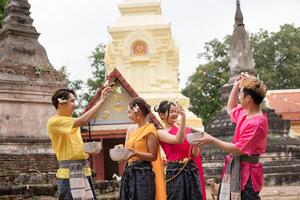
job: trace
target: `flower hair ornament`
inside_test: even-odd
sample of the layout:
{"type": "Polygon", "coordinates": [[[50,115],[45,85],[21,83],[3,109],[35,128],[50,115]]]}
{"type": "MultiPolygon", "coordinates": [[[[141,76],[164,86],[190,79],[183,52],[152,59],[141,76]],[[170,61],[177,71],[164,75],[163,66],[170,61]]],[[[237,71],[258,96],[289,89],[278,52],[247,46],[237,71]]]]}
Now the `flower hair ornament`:
{"type": "Polygon", "coordinates": [[[135,106],[132,108],[135,113],[138,113],[140,109],[138,105],[136,103],[135,106]]]}
{"type": "Polygon", "coordinates": [[[57,98],[57,99],[60,104],[67,103],[67,98],[66,100],[63,96],[62,98],[57,98]]]}
{"type": "Polygon", "coordinates": [[[159,112],[159,105],[155,105],[154,107],[154,111],[157,112],[159,112]]]}

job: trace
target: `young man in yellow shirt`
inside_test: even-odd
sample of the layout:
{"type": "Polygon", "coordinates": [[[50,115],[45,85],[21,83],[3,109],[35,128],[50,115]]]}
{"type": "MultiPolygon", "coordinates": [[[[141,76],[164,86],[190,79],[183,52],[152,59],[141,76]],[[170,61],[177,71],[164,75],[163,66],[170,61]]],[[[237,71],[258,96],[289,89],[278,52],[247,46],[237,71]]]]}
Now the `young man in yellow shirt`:
{"type": "Polygon", "coordinates": [[[60,200],[71,199],[96,199],[92,184],[91,171],[87,160],[89,156],[88,154],[84,152],[83,145],[83,141],[81,136],[80,127],[86,124],[99,110],[101,105],[105,100],[111,91],[111,87],[105,87],[102,92],[98,102],[88,111],[78,118],[72,118],[73,111],[75,107],[75,98],[76,96],[74,91],[70,89],[60,89],[55,92],[52,97],[52,103],[57,111],[55,115],[49,118],[47,125],[48,134],[51,140],[53,150],[59,163],[59,168],[57,172],[57,181],[59,197],[60,200]]]}

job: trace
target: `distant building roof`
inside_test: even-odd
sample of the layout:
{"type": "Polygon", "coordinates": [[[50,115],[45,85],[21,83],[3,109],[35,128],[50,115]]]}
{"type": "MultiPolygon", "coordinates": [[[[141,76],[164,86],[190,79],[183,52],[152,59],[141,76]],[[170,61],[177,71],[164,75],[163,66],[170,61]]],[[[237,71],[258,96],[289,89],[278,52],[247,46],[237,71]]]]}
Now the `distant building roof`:
{"type": "Polygon", "coordinates": [[[281,90],[269,90],[267,93],[266,100],[266,104],[268,108],[274,109],[276,113],[282,115],[282,118],[294,121],[296,121],[300,120],[300,89],[285,89],[281,90]]]}

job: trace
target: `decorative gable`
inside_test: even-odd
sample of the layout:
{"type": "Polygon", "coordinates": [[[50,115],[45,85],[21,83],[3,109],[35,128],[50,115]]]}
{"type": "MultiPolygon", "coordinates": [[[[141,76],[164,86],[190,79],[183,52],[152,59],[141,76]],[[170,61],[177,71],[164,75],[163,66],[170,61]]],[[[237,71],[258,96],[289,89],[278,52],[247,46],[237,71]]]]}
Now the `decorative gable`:
{"type": "MultiPolygon", "coordinates": [[[[115,68],[107,78],[111,84],[113,82],[113,91],[112,93],[101,106],[100,111],[92,121],[90,121],[90,126],[121,125],[131,124],[131,122],[128,118],[128,104],[132,98],[139,96],[137,94],[124,78],[118,70],[115,68]]],[[[99,90],[89,103],[84,111],[85,112],[92,108],[92,106],[96,103],[99,98],[104,87],[102,85],[99,90]]],[[[149,122],[154,123],[157,128],[163,127],[151,112],[149,115],[149,122]]],[[[102,128],[98,127],[97,129],[102,128]]]]}

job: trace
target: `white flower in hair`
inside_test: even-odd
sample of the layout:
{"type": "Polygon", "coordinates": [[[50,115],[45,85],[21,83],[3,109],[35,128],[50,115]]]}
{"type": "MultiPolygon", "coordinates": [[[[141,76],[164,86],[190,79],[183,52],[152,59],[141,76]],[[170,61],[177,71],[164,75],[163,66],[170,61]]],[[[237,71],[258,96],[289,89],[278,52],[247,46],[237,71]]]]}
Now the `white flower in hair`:
{"type": "Polygon", "coordinates": [[[62,104],[65,103],[67,103],[67,99],[63,98],[57,98],[58,102],[62,104]]]}
{"type": "Polygon", "coordinates": [[[133,110],[135,113],[139,112],[140,109],[138,105],[136,103],[134,107],[133,106],[133,110]]]}

